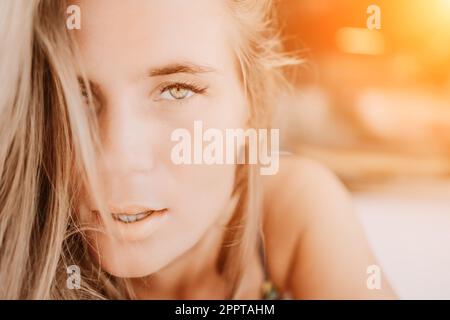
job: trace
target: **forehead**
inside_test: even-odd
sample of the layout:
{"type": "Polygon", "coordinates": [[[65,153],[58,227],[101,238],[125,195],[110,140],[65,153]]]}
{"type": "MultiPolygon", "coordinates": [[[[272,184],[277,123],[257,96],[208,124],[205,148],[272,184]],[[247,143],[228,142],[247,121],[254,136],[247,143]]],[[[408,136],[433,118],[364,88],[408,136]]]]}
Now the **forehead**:
{"type": "Polygon", "coordinates": [[[206,65],[211,65],[218,69],[225,69],[230,62],[232,54],[230,23],[230,15],[224,0],[197,0],[193,1],[179,0],[79,0],[71,2],[81,7],[81,30],[76,30],[76,38],[79,45],[87,67],[94,67],[98,70],[110,63],[114,64],[118,72],[122,69],[132,72],[137,72],[149,67],[149,61],[156,66],[169,63],[183,61],[196,62],[206,65]]]}

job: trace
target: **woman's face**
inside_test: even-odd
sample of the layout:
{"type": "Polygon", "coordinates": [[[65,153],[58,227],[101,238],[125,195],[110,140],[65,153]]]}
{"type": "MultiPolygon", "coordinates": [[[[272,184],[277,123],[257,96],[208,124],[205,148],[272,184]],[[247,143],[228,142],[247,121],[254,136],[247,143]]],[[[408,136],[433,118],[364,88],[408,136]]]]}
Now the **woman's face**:
{"type": "MultiPolygon", "coordinates": [[[[141,277],[157,271],[194,246],[207,231],[217,225],[230,198],[234,183],[235,165],[175,165],[171,159],[171,150],[178,143],[170,140],[174,129],[187,128],[194,140],[194,120],[203,121],[203,130],[210,128],[220,129],[244,127],[247,120],[247,109],[234,52],[230,17],[225,1],[198,0],[194,1],[176,0],[153,1],[133,0],[82,0],[72,2],[81,8],[81,30],[74,30],[81,53],[82,62],[95,97],[104,155],[97,159],[102,183],[99,192],[113,217],[114,232],[103,233],[93,232],[89,235],[97,240],[97,250],[102,267],[111,274],[123,277],[141,277]],[[136,222],[122,222],[136,219],[136,222]]],[[[82,214],[82,221],[93,223],[97,220],[96,207],[88,203],[90,210],[88,214],[82,214]]]]}

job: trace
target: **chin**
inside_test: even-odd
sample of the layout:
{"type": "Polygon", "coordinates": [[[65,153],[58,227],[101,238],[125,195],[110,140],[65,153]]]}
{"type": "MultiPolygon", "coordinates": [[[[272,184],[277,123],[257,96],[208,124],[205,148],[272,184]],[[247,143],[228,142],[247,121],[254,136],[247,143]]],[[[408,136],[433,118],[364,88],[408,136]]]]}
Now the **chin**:
{"type": "Polygon", "coordinates": [[[100,237],[98,244],[98,251],[101,255],[97,255],[97,260],[102,269],[112,276],[123,278],[139,278],[149,276],[162,270],[174,262],[180,257],[194,247],[204,234],[203,229],[193,235],[181,234],[177,240],[173,239],[169,244],[161,246],[161,243],[168,242],[168,240],[151,238],[146,241],[132,243],[113,240],[109,237],[100,237]]]}
{"type": "Polygon", "coordinates": [[[149,276],[158,271],[153,271],[153,272],[146,268],[134,268],[132,269],[122,268],[118,267],[120,268],[108,269],[110,268],[104,268],[107,273],[115,277],[120,278],[143,278],[149,276]]]}
{"type": "Polygon", "coordinates": [[[113,276],[121,278],[139,278],[148,276],[159,271],[164,268],[167,264],[155,264],[155,261],[145,263],[141,261],[128,260],[125,264],[120,262],[116,263],[104,263],[102,267],[107,273],[113,276]]]}
{"type": "Polygon", "coordinates": [[[133,250],[133,248],[108,248],[110,249],[100,248],[103,253],[101,258],[98,262],[103,270],[113,276],[123,278],[136,278],[148,276],[159,271],[168,265],[173,260],[168,257],[166,252],[163,259],[161,253],[151,253],[151,250],[139,249],[141,250],[133,250]]]}

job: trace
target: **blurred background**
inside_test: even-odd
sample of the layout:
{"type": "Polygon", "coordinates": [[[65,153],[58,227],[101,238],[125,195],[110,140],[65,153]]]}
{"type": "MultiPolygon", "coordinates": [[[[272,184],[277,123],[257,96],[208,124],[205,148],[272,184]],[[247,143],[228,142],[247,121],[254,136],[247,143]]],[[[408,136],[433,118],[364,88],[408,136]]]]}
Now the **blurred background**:
{"type": "Polygon", "coordinates": [[[401,298],[422,299],[450,299],[450,0],[281,0],[278,5],[287,48],[304,58],[305,62],[295,74],[297,90],[294,96],[280,100],[279,121],[284,146],[288,149],[319,161],[329,167],[338,175],[354,196],[355,204],[374,251],[385,273],[401,298]],[[379,29],[369,29],[367,22],[372,22],[377,12],[367,10],[371,4],[379,8],[379,29]]]}

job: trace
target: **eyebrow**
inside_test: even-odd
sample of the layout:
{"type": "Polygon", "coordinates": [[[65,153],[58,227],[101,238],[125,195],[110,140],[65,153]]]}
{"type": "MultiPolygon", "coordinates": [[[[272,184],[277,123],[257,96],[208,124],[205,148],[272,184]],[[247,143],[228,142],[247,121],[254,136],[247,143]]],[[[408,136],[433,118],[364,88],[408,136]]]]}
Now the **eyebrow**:
{"type": "Polygon", "coordinates": [[[149,70],[147,74],[151,77],[168,75],[180,73],[196,74],[209,72],[213,72],[216,70],[212,68],[189,63],[175,63],[171,64],[158,68],[154,68],[149,70]]]}
{"type": "MultiPolygon", "coordinates": [[[[162,67],[152,68],[147,71],[147,76],[152,77],[162,76],[181,73],[194,74],[204,73],[211,72],[217,72],[217,70],[213,68],[199,65],[191,63],[172,63],[174,64],[169,64],[162,67]]],[[[92,92],[96,91],[100,91],[101,86],[95,82],[89,79],[86,79],[91,87],[92,92]]],[[[82,76],[78,76],[78,81],[80,85],[84,88],[84,82],[82,76]]]]}

